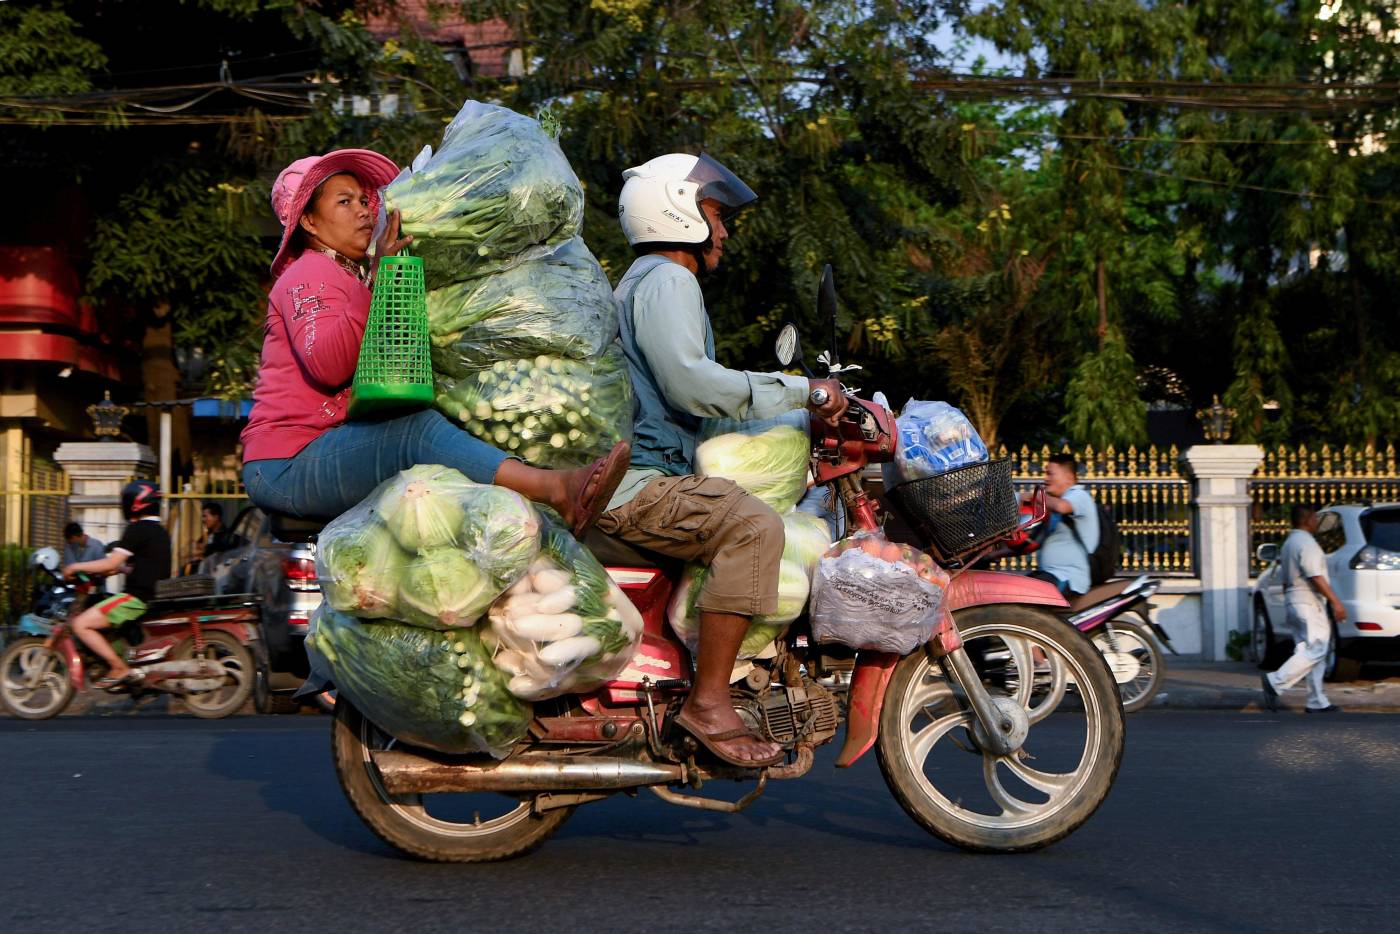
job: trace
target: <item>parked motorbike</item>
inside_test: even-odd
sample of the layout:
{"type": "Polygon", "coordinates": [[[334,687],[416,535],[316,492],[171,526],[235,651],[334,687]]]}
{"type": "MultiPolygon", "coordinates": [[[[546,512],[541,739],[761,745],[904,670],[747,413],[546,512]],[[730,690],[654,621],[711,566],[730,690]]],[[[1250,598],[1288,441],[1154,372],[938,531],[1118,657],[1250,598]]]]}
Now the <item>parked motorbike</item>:
{"type": "MultiPolygon", "coordinates": [[[[333,758],[341,787],[355,811],[377,835],[404,853],[429,860],[471,862],[517,857],[541,844],[581,805],[645,788],[669,804],[732,814],[752,804],[774,781],[798,779],[812,769],[815,748],[835,741],[844,720],[846,737],[834,764],[849,768],[873,747],[888,787],[910,817],[939,838],[970,851],[1011,852],[1041,848],[1073,832],[1093,814],[1113,784],[1123,751],[1124,725],[1118,691],[1103,659],[1082,635],[1056,617],[1066,604],[1054,587],[1024,576],[970,569],[972,562],[1015,528],[992,529],[968,554],[929,546],[928,552],[953,574],[944,598],[954,624],[905,657],[817,643],[801,619],[731,687],[735,708],[748,725],[789,752],[785,764],[762,770],[720,764],[672,723],[691,686],[691,659],[666,624],[666,607],[681,570],[675,564],[594,532],[586,540],[646,620],[642,643],[624,676],[589,694],[538,702],[530,734],[504,759],[445,755],[405,745],[378,727],[341,694],[333,727],[333,758]],[[1031,721],[1035,665],[1048,658],[1078,686],[1084,702],[1077,709],[1031,721]],[[719,778],[751,783],[743,796],[734,801],[709,794],[719,778]]],[[[851,396],[849,411],[835,428],[813,419],[813,473],[844,505],[850,531],[879,529],[882,506],[863,489],[863,468],[893,458],[897,441],[893,417],[887,409],[851,396]]],[[[779,339],[779,358],[785,366],[802,357],[791,325],[779,339]]],[[[834,320],[835,296],[828,269],[818,303],[834,320]]],[[[842,373],[834,347],[820,358],[832,373],[842,373]]],[[[978,489],[969,487],[964,505],[976,513],[978,489]]]]}
{"type": "MultiPolygon", "coordinates": [[[[240,709],[253,687],[255,666],[251,647],[258,637],[258,605],[245,594],[230,598],[204,597],[153,602],[147,617],[106,633],[114,649],[143,677],[137,685],[121,690],[137,699],[160,692],[180,696],[193,716],[220,719],[240,709]]],[[[83,607],[94,586],[92,580],[81,573],[76,581],[65,581],[59,573],[59,556],[53,548],[38,550],[30,561],[40,576],[32,611],[20,618],[20,636],[0,653],[0,702],[12,716],[34,720],[52,718],[64,710],[77,692],[105,671],[105,665],[72,635],[68,619],[83,607]]]]}

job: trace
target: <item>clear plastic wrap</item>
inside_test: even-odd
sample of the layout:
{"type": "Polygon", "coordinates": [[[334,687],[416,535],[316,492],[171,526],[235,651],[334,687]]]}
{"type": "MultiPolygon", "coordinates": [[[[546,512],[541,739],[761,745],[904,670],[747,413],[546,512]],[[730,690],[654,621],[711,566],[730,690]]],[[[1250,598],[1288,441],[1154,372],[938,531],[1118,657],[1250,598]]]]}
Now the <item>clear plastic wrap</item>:
{"type": "Polygon", "coordinates": [[[368,619],[385,618],[432,628],[466,627],[475,623],[503,591],[524,575],[540,549],[540,519],[533,506],[514,492],[497,486],[474,484],[453,468],[421,464],[385,481],[362,502],[327,525],[318,538],[317,569],[325,601],[335,610],[368,619]]]}
{"type": "Polygon", "coordinates": [[[554,247],[578,235],[581,226],[584,199],[582,187],[555,139],[534,119],[495,105],[468,100],[446,129],[440,148],[414,171],[402,175],[384,189],[385,211],[401,210],[401,231],[414,237],[413,253],[425,260],[427,287],[432,290],[549,253],[554,247]]]}
{"type": "Polygon", "coordinates": [[[510,676],[508,689],[522,699],[538,700],[589,690],[619,675],[631,661],[642,638],[643,621],[638,611],[590,552],[583,548],[559,523],[546,516],[541,554],[526,574],[491,608],[483,637],[492,648],[494,664],[510,676]]]}
{"type": "Polygon", "coordinates": [[[942,474],[954,469],[988,460],[988,450],[974,426],[961,411],[945,402],[912,400],[907,402],[897,420],[898,446],[895,460],[883,466],[886,487],[942,474]]]}
{"type": "Polygon", "coordinates": [[[437,289],[427,294],[433,370],[458,380],[497,361],[549,355],[577,359],[597,359],[611,344],[618,334],[616,307],[606,274],[581,239],[575,238],[545,257],[521,263],[509,270],[437,289]]]}
{"type": "MultiPolygon", "coordinates": [[[[737,656],[742,659],[758,656],[801,615],[807,604],[813,571],[831,543],[827,522],[820,517],[800,512],[791,512],[783,515],[785,538],[782,562],[780,566],[778,611],[771,615],[754,617],[747,631],[737,656]]],[[[698,652],[700,612],[696,604],[708,574],[708,568],[698,565],[689,565],[673,594],[668,610],[668,620],[673,630],[692,653],[698,652]]]]}
{"type": "Polygon", "coordinates": [[[633,420],[633,396],[626,360],[620,345],[615,343],[595,362],[546,356],[501,362],[457,380],[439,374],[436,381],[437,407],[477,437],[536,466],[552,468],[580,467],[607,453],[620,440],[631,440],[633,420]]]}
{"type": "Polygon", "coordinates": [[[860,532],[841,541],[819,561],[814,577],[811,617],[813,636],[818,642],[837,642],[854,648],[906,654],[930,640],[944,616],[943,600],[949,577],[929,556],[909,546],[892,543],[879,532],[860,532]]]}
{"type": "Polygon", "coordinates": [[[728,478],[778,511],[785,512],[795,506],[806,492],[811,450],[809,416],[805,410],[796,410],[773,419],[745,421],[715,419],[707,420],[695,456],[696,474],[728,478]]]}
{"type": "Polygon", "coordinates": [[[507,690],[507,677],[493,665],[477,631],[463,630],[441,633],[389,621],[362,621],[323,604],[314,615],[305,641],[313,682],[330,682],[375,724],[402,741],[452,754],[483,752],[502,759],[525,734],[532,717],[532,708],[507,690]]]}

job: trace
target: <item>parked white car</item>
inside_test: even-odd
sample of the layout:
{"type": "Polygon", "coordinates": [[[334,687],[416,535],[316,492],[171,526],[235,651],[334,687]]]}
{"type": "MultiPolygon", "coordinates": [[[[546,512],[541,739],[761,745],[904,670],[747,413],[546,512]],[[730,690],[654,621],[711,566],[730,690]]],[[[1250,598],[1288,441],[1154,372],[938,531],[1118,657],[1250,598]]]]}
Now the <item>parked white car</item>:
{"type": "MultiPolygon", "coordinates": [[[[1400,503],[1368,505],[1350,504],[1331,506],[1319,511],[1319,525],[1315,537],[1325,555],[1330,583],[1346,609],[1347,618],[1339,625],[1334,621],[1327,663],[1327,677],[1332,680],[1354,680],[1365,660],[1400,659],[1400,503]]],[[[1252,593],[1253,619],[1251,649],[1255,660],[1268,669],[1282,663],[1292,651],[1296,640],[1285,616],[1282,573],[1276,561],[1279,545],[1265,544],[1258,547],[1259,560],[1270,563],[1256,583],[1252,593]]]]}

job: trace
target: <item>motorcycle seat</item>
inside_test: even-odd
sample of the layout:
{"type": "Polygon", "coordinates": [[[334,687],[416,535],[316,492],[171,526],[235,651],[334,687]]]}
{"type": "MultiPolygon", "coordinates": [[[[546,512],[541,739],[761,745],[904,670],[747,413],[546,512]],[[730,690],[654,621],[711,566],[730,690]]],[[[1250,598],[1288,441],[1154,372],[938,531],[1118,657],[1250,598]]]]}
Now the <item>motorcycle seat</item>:
{"type": "Polygon", "coordinates": [[[269,516],[271,531],[276,540],[286,543],[308,543],[315,542],[318,535],[328,522],[324,520],[302,518],[270,511],[269,516]]]}
{"type": "Polygon", "coordinates": [[[680,570],[683,564],[681,560],[667,556],[651,550],[633,545],[619,538],[608,535],[595,528],[591,528],[585,533],[583,543],[605,567],[653,568],[669,574],[680,570]]]}
{"type": "Polygon", "coordinates": [[[1110,580],[1093,587],[1086,593],[1070,599],[1068,610],[1071,614],[1076,613],[1102,602],[1123,592],[1133,581],[1129,578],[1122,578],[1110,580]]]}

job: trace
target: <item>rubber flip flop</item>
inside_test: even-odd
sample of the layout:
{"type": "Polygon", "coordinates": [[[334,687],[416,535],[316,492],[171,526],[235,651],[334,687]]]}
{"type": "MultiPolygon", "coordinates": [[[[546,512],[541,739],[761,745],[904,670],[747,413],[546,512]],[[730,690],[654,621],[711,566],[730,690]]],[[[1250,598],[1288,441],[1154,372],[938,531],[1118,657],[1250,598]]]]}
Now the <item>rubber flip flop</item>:
{"type": "Polygon", "coordinates": [[[767,759],[757,760],[749,760],[736,758],[717,747],[714,743],[745,737],[759,741],[763,739],[750,730],[741,728],[707,734],[695,725],[686,722],[681,716],[677,715],[671,719],[678,726],[683,729],[698,741],[713,755],[725,763],[741,768],[752,769],[763,768],[778,765],[785,760],[782,751],[767,759]]]}
{"type": "Polygon", "coordinates": [[[120,678],[103,677],[96,680],[93,685],[102,690],[110,692],[123,688],[130,687],[140,684],[144,679],[143,674],[135,669],[120,678]]]}
{"type": "Polygon", "coordinates": [[[593,525],[605,510],[625,475],[630,462],[630,443],[621,440],[611,450],[609,454],[595,462],[581,485],[578,497],[575,501],[575,519],[571,530],[575,538],[581,538],[584,532],[593,525]],[[596,480],[597,485],[590,498],[587,491],[596,480]]]}

